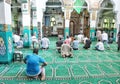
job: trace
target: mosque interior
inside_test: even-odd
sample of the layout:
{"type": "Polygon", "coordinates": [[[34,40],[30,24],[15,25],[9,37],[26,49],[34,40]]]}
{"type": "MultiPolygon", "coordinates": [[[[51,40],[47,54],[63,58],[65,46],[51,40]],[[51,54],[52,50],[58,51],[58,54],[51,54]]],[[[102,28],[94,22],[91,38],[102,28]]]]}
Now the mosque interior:
{"type": "MultiPolygon", "coordinates": [[[[37,16],[36,17],[37,12],[35,7],[31,7],[29,11],[30,11],[30,21],[26,20],[26,22],[22,20],[25,20],[25,17],[27,18],[27,14],[24,14],[21,4],[23,3],[23,4],[30,1],[38,1],[36,0],[11,0],[12,1],[10,7],[11,5],[11,30],[10,28],[11,33],[9,33],[9,29],[4,31],[1,30],[2,29],[4,30],[1,25],[2,20],[0,22],[0,77],[0,84],[55,84],[120,84],[120,52],[117,51],[117,31],[120,29],[116,27],[117,21],[116,16],[117,18],[117,13],[114,11],[115,5],[115,3],[111,2],[115,0],[98,0],[99,2],[102,1],[100,5],[99,4],[99,9],[96,14],[96,9],[90,10],[89,6],[87,1],[93,1],[91,0],[67,0],[53,0],[46,0],[45,4],[45,8],[42,11],[42,18],[41,22],[36,22],[36,24],[34,24],[36,20],[37,16]],[[35,79],[31,78],[28,78],[25,73],[26,65],[23,61],[24,58],[27,54],[32,54],[33,48],[29,45],[31,45],[31,42],[26,43],[24,48],[17,49],[12,41],[12,43],[10,48],[9,43],[11,41],[8,37],[15,33],[19,35],[20,35],[21,38],[24,38],[26,32],[28,34],[28,38],[29,38],[36,32],[37,37],[40,41],[42,37],[46,36],[49,38],[50,42],[49,49],[47,50],[41,50],[39,46],[39,55],[43,57],[47,62],[49,64],[45,67],[46,73],[46,80],[42,82],[39,78],[35,79]],[[79,50],[73,50],[73,58],[62,58],[61,54],[56,51],[56,40],[57,42],[59,36],[61,36],[65,39],[67,35],[70,35],[77,36],[81,31],[85,37],[86,36],[92,40],[91,48],[87,50],[83,49],[84,44],[80,44],[79,46],[79,50]],[[110,49],[105,48],[105,51],[103,52],[98,51],[94,50],[95,45],[97,41],[96,38],[96,32],[97,30],[106,31],[108,35],[109,38],[113,38],[113,42],[114,43],[110,44],[110,49]],[[69,11],[65,9],[67,9],[66,2],[72,4],[68,1],[74,1],[73,5],[74,5],[73,9],[71,10],[69,11]],[[14,52],[17,51],[21,51],[23,55],[23,57],[15,59],[14,56],[14,52]],[[5,48],[7,53],[8,54],[4,54],[9,57],[6,57],[2,56],[4,51],[5,48]],[[28,29],[26,25],[27,21],[31,23],[28,29]],[[2,43],[6,45],[7,47],[2,49],[1,45],[2,43]],[[2,62],[6,59],[8,60],[10,59],[11,61],[7,63],[2,62]],[[11,49],[12,54],[8,53],[11,49]],[[22,24],[25,24],[24,28],[22,24]],[[25,16],[23,19],[23,14],[25,16]],[[3,33],[8,32],[5,34],[3,33]],[[78,8],[76,7],[79,6],[78,8]]],[[[68,6],[68,9],[70,9],[71,9],[71,5],[70,8],[68,6]]],[[[32,5],[31,3],[30,6],[32,5]]]]}

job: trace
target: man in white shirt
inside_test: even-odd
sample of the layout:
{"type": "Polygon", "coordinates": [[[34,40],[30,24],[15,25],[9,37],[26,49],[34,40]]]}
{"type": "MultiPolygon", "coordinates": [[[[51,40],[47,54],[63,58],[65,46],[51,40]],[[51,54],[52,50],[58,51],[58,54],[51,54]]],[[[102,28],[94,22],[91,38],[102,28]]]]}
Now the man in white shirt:
{"type": "Polygon", "coordinates": [[[83,42],[84,35],[81,33],[78,34],[78,39],[80,43],[83,42]]]}
{"type": "Polygon", "coordinates": [[[102,37],[102,42],[107,45],[107,48],[110,48],[108,44],[108,34],[104,31],[103,30],[102,37]]]}
{"type": "Polygon", "coordinates": [[[98,29],[96,33],[97,41],[100,40],[101,40],[101,31],[99,30],[98,29]]]}
{"type": "Polygon", "coordinates": [[[13,41],[16,43],[20,41],[20,36],[16,34],[14,34],[13,37],[13,41]]]}
{"type": "Polygon", "coordinates": [[[45,36],[45,37],[41,39],[41,45],[42,49],[48,49],[49,47],[50,42],[48,38],[45,36]]]}
{"type": "Polygon", "coordinates": [[[100,51],[104,51],[104,45],[103,44],[99,39],[98,42],[95,47],[96,50],[100,51]]]}
{"type": "Polygon", "coordinates": [[[16,34],[13,35],[13,40],[16,45],[16,48],[23,48],[23,42],[21,38],[20,40],[20,36],[16,34]]]}
{"type": "Polygon", "coordinates": [[[34,48],[36,47],[35,44],[37,45],[38,44],[38,40],[35,34],[31,37],[33,49],[34,48]]]}

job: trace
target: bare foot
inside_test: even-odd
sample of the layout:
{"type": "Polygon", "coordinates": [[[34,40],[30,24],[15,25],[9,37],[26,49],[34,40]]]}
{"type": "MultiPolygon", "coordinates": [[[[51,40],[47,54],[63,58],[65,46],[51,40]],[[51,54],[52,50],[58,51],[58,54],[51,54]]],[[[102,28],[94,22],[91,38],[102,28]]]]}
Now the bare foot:
{"type": "Polygon", "coordinates": [[[45,76],[44,74],[41,78],[42,81],[45,80],[45,76]]]}
{"type": "Polygon", "coordinates": [[[65,55],[62,55],[63,58],[65,58],[65,55]]]}

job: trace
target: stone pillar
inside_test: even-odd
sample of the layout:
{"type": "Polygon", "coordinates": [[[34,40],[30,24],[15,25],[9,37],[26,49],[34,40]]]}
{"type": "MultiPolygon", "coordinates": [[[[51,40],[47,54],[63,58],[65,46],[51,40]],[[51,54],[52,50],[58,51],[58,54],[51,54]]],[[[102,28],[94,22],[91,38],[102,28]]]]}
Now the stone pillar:
{"type": "Polygon", "coordinates": [[[73,1],[71,0],[65,0],[63,1],[64,3],[64,11],[65,23],[64,36],[65,39],[67,35],[68,37],[69,35],[69,31],[70,33],[69,28],[70,19],[72,8],[73,10],[73,1]]]}
{"type": "Polygon", "coordinates": [[[23,40],[24,38],[23,43],[24,47],[30,47],[31,45],[31,32],[30,28],[31,24],[30,26],[31,22],[30,15],[30,0],[22,0],[22,18],[23,32],[23,40]]]}
{"type": "Polygon", "coordinates": [[[32,23],[33,29],[32,34],[33,32],[34,36],[35,34],[38,39],[38,33],[37,20],[37,13],[36,4],[36,0],[34,0],[32,7],[32,23]]]}
{"type": "Polygon", "coordinates": [[[43,21],[42,23],[43,17],[43,9],[45,8],[46,4],[45,4],[47,0],[43,0],[39,1],[41,0],[36,0],[36,4],[37,14],[37,23],[39,34],[39,35],[40,40],[43,36],[42,29],[43,24],[42,26],[43,21]]]}
{"type": "Polygon", "coordinates": [[[114,28],[114,34],[115,32],[114,36],[115,40],[116,38],[116,42],[118,40],[117,35],[117,34],[120,30],[120,11],[117,12],[116,20],[116,24],[115,22],[116,28],[114,28]]]}
{"type": "Polygon", "coordinates": [[[95,31],[96,25],[97,15],[97,11],[96,10],[92,10],[91,12],[90,10],[90,36],[91,40],[95,40],[95,31]]]}
{"type": "Polygon", "coordinates": [[[64,37],[65,39],[68,35],[69,37],[69,29],[70,17],[70,13],[69,9],[65,9],[65,13],[64,11],[65,15],[64,14],[65,18],[65,26],[64,33],[64,37]]]}
{"type": "Polygon", "coordinates": [[[0,12],[1,10],[0,15],[0,63],[7,63],[12,61],[13,57],[13,42],[12,35],[11,20],[11,0],[3,0],[1,1],[0,2],[0,12]]]}

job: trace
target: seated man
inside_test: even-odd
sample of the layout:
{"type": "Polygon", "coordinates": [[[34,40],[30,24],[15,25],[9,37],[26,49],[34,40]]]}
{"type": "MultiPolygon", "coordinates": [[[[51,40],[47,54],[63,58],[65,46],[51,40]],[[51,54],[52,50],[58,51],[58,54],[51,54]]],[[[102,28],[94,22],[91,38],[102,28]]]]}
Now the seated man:
{"type": "Polygon", "coordinates": [[[38,43],[38,40],[35,34],[31,37],[32,43],[33,48],[35,48],[38,43]]]}
{"type": "Polygon", "coordinates": [[[89,38],[88,38],[85,43],[83,47],[83,48],[87,49],[90,48],[91,42],[89,38]]]}
{"type": "Polygon", "coordinates": [[[64,42],[61,47],[61,53],[62,57],[72,57],[72,47],[68,44],[65,43],[67,42],[64,42]]]}
{"type": "Polygon", "coordinates": [[[45,36],[45,37],[41,39],[41,45],[42,49],[48,49],[49,47],[50,42],[48,38],[45,36]]]}
{"type": "Polygon", "coordinates": [[[75,37],[73,42],[72,45],[73,50],[78,50],[79,46],[79,42],[75,37]]]}
{"type": "Polygon", "coordinates": [[[15,43],[19,42],[20,38],[20,36],[16,34],[13,34],[13,39],[14,43],[15,43]]]}
{"type": "Polygon", "coordinates": [[[19,46],[20,40],[20,36],[16,34],[13,34],[13,42],[15,43],[16,47],[19,46]]]}
{"type": "Polygon", "coordinates": [[[78,39],[80,43],[82,43],[84,39],[83,40],[84,36],[82,33],[79,33],[78,35],[78,39]]]}
{"type": "Polygon", "coordinates": [[[100,51],[104,51],[104,46],[103,42],[100,41],[102,40],[98,40],[98,42],[95,47],[96,50],[100,51]]]}
{"type": "Polygon", "coordinates": [[[21,38],[20,41],[15,44],[17,44],[16,48],[23,48],[23,42],[21,38]]]}
{"type": "Polygon", "coordinates": [[[86,36],[83,41],[84,44],[86,44],[86,40],[89,38],[86,36]]]}
{"type": "Polygon", "coordinates": [[[56,42],[56,46],[59,53],[61,53],[61,46],[63,43],[63,42],[62,38],[58,38],[60,39],[56,42]]]}
{"type": "Polygon", "coordinates": [[[69,37],[70,36],[67,36],[64,42],[65,42],[65,43],[70,45],[71,41],[69,37]]]}
{"type": "Polygon", "coordinates": [[[27,65],[26,70],[26,75],[29,77],[38,78],[39,74],[41,76],[41,80],[45,80],[45,69],[43,67],[47,65],[47,64],[44,59],[40,56],[38,54],[38,49],[34,48],[33,50],[33,54],[29,55],[26,56],[24,60],[24,61],[27,65]],[[42,63],[42,65],[41,66],[38,64],[42,63]]]}

